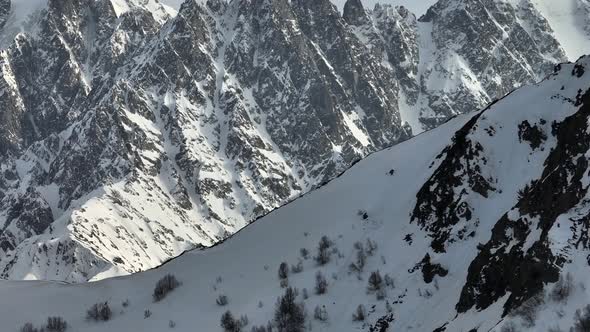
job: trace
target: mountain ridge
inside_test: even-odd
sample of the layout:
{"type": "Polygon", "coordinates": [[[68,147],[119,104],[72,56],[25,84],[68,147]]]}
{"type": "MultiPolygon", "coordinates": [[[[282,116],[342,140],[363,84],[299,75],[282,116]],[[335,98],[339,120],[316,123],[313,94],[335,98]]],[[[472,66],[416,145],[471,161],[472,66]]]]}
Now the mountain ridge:
{"type": "MultiPolygon", "coordinates": [[[[467,7],[498,32],[497,23],[514,32],[509,43],[498,43],[494,34],[483,34],[479,42],[449,49],[446,42],[470,31],[469,27],[451,23],[467,11],[452,9],[450,1],[441,1],[428,24],[400,7],[380,6],[373,11],[357,10],[365,19],[347,22],[329,1],[211,1],[201,6],[196,0],[185,3],[178,14],[166,21],[156,19],[148,7],[136,7],[118,16],[110,1],[69,1],[66,7],[52,0],[38,35],[22,33],[3,55],[2,80],[5,126],[0,128],[0,154],[8,157],[0,165],[0,230],[0,276],[13,279],[54,279],[79,282],[148,269],[188,249],[215,244],[249,223],[253,219],[326,182],[369,153],[405,140],[456,115],[478,109],[517,86],[534,82],[552,70],[552,62],[545,58],[545,48],[556,47],[555,60],[564,56],[548,25],[539,24],[523,29],[524,21],[535,21],[540,14],[489,1],[467,7]],[[467,59],[477,59],[484,44],[511,56],[475,70],[467,59]],[[435,24],[437,31],[447,31],[427,42],[435,24]],[[31,77],[48,77],[47,82],[39,82],[31,77]]],[[[494,59],[492,50],[484,56],[494,59]]]]}

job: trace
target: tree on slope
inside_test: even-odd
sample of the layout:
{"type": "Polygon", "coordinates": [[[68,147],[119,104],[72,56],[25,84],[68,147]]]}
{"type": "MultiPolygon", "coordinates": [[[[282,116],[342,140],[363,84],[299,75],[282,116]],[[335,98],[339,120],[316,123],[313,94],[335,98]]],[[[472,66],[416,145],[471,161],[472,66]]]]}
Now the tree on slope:
{"type": "Polygon", "coordinates": [[[278,298],[275,310],[274,319],[278,332],[303,332],[305,329],[305,320],[306,316],[305,312],[304,303],[296,303],[297,292],[294,288],[290,287],[286,289],[286,290],[284,295],[278,298]]]}

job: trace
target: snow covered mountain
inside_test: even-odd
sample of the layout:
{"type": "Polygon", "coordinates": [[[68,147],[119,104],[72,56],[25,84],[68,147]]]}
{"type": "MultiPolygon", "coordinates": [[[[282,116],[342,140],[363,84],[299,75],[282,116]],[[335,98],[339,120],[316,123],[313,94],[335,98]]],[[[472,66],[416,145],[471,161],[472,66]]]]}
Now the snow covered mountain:
{"type": "Polygon", "coordinates": [[[551,72],[554,64],[567,58],[549,22],[531,2],[441,0],[419,20],[403,7],[379,6],[367,11],[359,0],[348,0],[341,15],[329,0],[186,1],[177,11],[154,0],[39,0],[16,1],[0,0],[0,15],[5,22],[1,32],[5,47],[0,53],[0,277],[11,279],[39,279],[83,281],[150,269],[190,248],[214,245],[259,217],[331,179],[368,154],[400,142],[446,121],[451,117],[478,109],[519,86],[536,82],[551,72]]]}
{"type": "Polygon", "coordinates": [[[241,330],[249,331],[256,326],[278,325],[276,314],[305,307],[307,314],[302,331],[565,331],[590,315],[582,310],[590,297],[588,285],[590,156],[590,56],[556,67],[556,73],[540,84],[525,87],[475,113],[462,115],[435,129],[365,159],[331,183],[267,215],[224,242],[208,249],[191,251],[157,269],[130,276],[74,285],[46,282],[0,281],[0,307],[0,320],[5,331],[14,331],[28,322],[40,327],[48,316],[61,316],[74,331],[163,331],[169,326],[181,331],[220,331],[220,318],[228,309],[235,317],[248,316],[237,323],[226,316],[226,331],[236,331],[230,323],[245,325],[241,330]],[[86,308],[107,301],[111,312],[100,323],[86,317],[86,308]],[[155,283],[167,274],[175,276],[177,290],[153,294],[155,283]],[[297,288],[294,299],[277,311],[276,299],[286,292],[286,286],[297,288]],[[365,308],[363,320],[358,314],[359,305],[365,308]]]}

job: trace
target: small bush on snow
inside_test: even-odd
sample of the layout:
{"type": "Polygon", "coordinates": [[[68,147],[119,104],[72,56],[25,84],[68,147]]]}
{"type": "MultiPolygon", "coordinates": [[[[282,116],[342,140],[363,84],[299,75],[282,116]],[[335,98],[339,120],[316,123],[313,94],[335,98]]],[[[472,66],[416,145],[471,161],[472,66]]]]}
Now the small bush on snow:
{"type": "Polygon", "coordinates": [[[356,310],[353,314],[352,317],[353,321],[365,321],[366,311],[363,305],[359,305],[356,310]]]}
{"type": "Polygon", "coordinates": [[[385,284],[386,286],[391,288],[395,288],[395,283],[393,278],[388,274],[387,273],[384,277],[385,284]]]}
{"type": "Polygon", "coordinates": [[[156,285],[154,290],[153,295],[154,302],[157,302],[161,300],[166,297],[168,293],[169,293],[175,289],[180,286],[180,282],[176,278],[174,275],[168,274],[158,281],[156,285]]]}
{"type": "Polygon", "coordinates": [[[318,253],[316,257],[314,258],[318,264],[318,265],[322,266],[326,264],[330,261],[331,255],[331,253],[329,249],[331,248],[333,244],[331,240],[326,236],[322,236],[319,243],[318,248],[318,253]]]}
{"type": "Polygon", "coordinates": [[[328,314],[325,306],[321,306],[321,308],[318,304],[314,310],[314,319],[324,322],[328,320],[328,314]]]}
{"type": "Polygon", "coordinates": [[[380,273],[377,269],[377,271],[372,272],[368,280],[368,285],[367,289],[371,292],[375,292],[381,289],[383,284],[383,279],[380,273]]]}
{"type": "Polygon", "coordinates": [[[301,248],[300,251],[300,253],[303,259],[306,260],[308,259],[309,255],[309,251],[305,248],[301,248]]]}
{"type": "Polygon", "coordinates": [[[32,323],[28,322],[30,323],[26,323],[21,327],[20,332],[39,332],[39,329],[35,328],[32,323]]]}
{"type": "Polygon", "coordinates": [[[220,324],[222,328],[223,328],[225,332],[240,332],[241,328],[238,320],[235,319],[233,315],[230,311],[227,311],[222,315],[220,324]]]}
{"type": "Polygon", "coordinates": [[[369,256],[373,256],[378,247],[376,243],[372,240],[371,239],[367,239],[366,244],[366,251],[369,256]]]}
{"type": "Polygon", "coordinates": [[[280,280],[286,279],[288,278],[289,270],[288,264],[286,262],[282,262],[279,266],[278,272],[278,276],[280,280]]]}
{"type": "Polygon", "coordinates": [[[48,317],[46,326],[46,330],[49,332],[63,332],[67,330],[67,322],[61,317],[48,317]]]}
{"type": "Polygon", "coordinates": [[[303,263],[300,259],[297,264],[291,266],[291,272],[294,274],[301,273],[303,270],[303,263]]]}
{"type": "Polygon", "coordinates": [[[230,311],[226,311],[221,318],[220,324],[222,328],[223,328],[225,332],[241,332],[245,326],[247,326],[249,323],[248,317],[245,315],[241,316],[239,320],[235,318],[230,311]]]}
{"type": "Polygon", "coordinates": [[[289,287],[286,290],[284,295],[278,298],[275,309],[274,320],[277,327],[278,331],[299,332],[303,332],[305,329],[305,321],[306,317],[305,308],[303,303],[297,303],[296,299],[298,291],[296,289],[289,287]]]}
{"type": "Polygon", "coordinates": [[[251,332],[273,332],[273,328],[271,323],[269,322],[267,326],[256,326],[252,327],[251,332]]]}
{"type": "Polygon", "coordinates": [[[316,275],[316,281],[315,290],[316,294],[321,295],[326,293],[327,291],[328,284],[326,279],[320,271],[318,271],[316,275]]]}
{"type": "Polygon", "coordinates": [[[108,304],[108,302],[104,302],[102,303],[97,303],[92,306],[87,311],[87,316],[86,316],[88,320],[101,321],[109,321],[112,316],[112,312],[108,304]]]}
{"type": "Polygon", "coordinates": [[[355,249],[357,250],[356,255],[356,261],[350,264],[349,268],[350,270],[358,273],[362,272],[366,263],[367,258],[363,244],[357,241],[354,245],[355,249]]]}

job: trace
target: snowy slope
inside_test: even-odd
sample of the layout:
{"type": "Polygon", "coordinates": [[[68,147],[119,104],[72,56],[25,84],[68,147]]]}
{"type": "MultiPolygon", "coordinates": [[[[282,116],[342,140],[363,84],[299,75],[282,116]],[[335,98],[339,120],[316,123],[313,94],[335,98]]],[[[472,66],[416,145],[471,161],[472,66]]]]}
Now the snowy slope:
{"type": "Polygon", "coordinates": [[[568,56],[570,61],[574,61],[581,56],[587,53],[590,48],[590,13],[587,0],[562,0],[558,1],[544,0],[532,0],[537,8],[549,22],[557,37],[560,41],[568,56]]]}
{"type": "Polygon", "coordinates": [[[4,20],[4,24],[0,26],[0,49],[4,49],[11,43],[13,38],[19,33],[26,32],[31,32],[35,29],[36,18],[41,12],[47,8],[47,0],[27,0],[7,1],[5,0],[3,5],[8,5],[10,8],[7,16],[4,20]]]}
{"type": "Polygon", "coordinates": [[[540,84],[520,89],[482,111],[460,116],[437,128],[387,150],[372,155],[327,185],[264,217],[226,241],[208,249],[189,252],[157,269],[130,276],[77,285],[69,285],[43,282],[0,281],[0,318],[6,331],[15,331],[26,322],[42,324],[46,315],[62,315],[74,331],[162,331],[173,321],[178,331],[220,331],[219,318],[228,308],[237,316],[248,315],[250,326],[265,325],[272,318],[275,300],[282,292],[277,275],[279,264],[284,261],[292,265],[302,262],[303,272],[289,274],[288,284],[299,289],[298,301],[304,302],[308,312],[306,330],[333,331],[370,331],[381,318],[381,331],[469,331],[499,331],[502,324],[515,323],[521,331],[538,331],[557,326],[566,329],[573,325],[573,312],[584,305],[589,296],[586,257],[590,249],[587,239],[588,195],[588,122],[590,115],[590,58],[583,58],[576,64],[561,65],[557,73],[540,84]],[[521,316],[501,317],[545,288],[544,303],[534,307],[539,313],[533,327],[525,327],[521,316]],[[153,303],[151,294],[156,281],[167,273],[173,273],[183,284],[159,303],[153,303]],[[385,287],[387,298],[380,300],[366,288],[369,273],[376,270],[393,278],[396,285],[385,287]],[[99,301],[109,301],[115,315],[111,321],[98,323],[85,320],[85,308],[99,301]],[[549,295],[561,271],[573,274],[573,290],[566,301],[554,302],[549,295]],[[354,242],[365,243],[369,239],[377,245],[373,254],[367,256],[366,265],[358,274],[349,268],[357,256],[354,242]],[[319,239],[325,234],[333,241],[331,261],[321,267],[313,260],[319,239]],[[319,270],[328,278],[328,294],[318,296],[313,292],[315,276],[319,270]],[[351,315],[360,303],[369,311],[366,323],[352,322],[351,315]],[[329,318],[326,323],[312,319],[314,307],[325,305],[329,318]],[[215,298],[225,294],[230,301],[226,307],[215,305],[215,298]],[[310,259],[301,259],[300,248],[309,249],[310,259]],[[538,275],[530,274],[535,268],[545,272],[538,275]],[[144,310],[150,310],[153,315],[144,319],[144,310]],[[304,287],[310,297],[303,299],[304,287]],[[523,270],[529,262],[537,264],[523,270]],[[515,258],[524,265],[513,264],[515,258]]]}

